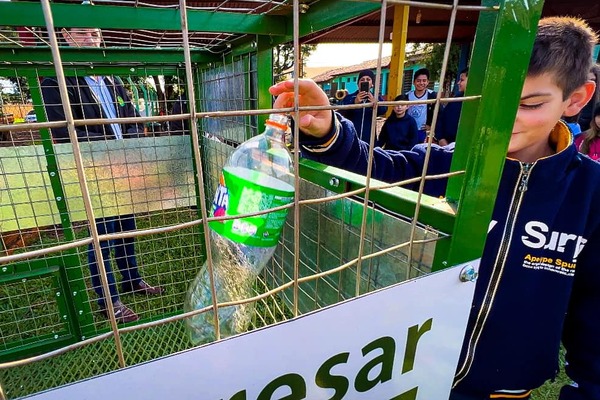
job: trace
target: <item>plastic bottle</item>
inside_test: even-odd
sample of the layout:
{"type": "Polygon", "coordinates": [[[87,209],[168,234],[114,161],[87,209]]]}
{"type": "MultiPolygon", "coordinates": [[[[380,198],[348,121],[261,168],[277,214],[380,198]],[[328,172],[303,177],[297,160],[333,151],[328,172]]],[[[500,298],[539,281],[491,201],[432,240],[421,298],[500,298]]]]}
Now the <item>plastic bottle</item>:
{"type": "MultiPolygon", "coordinates": [[[[265,132],[241,144],[231,155],[223,168],[218,187],[215,194],[211,214],[215,216],[230,216],[255,212],[291,203],[294,195],[294,180],[292,158],[283,141],[289,118],[279,114],[271,114],[267,120],[265,132]]],[[[288,210],[284,209],[257,216],[209,222],[214,276],[218,302],[238,300],[253,296],[253,286],[259,274],[274,253],[288,210]]],[[[225,337],[245,331],[248,327],[254,310],[252,303],[219,308],[220,336],[225,337]]],[[[206,262],[190,286],[184,304],[185,312],[212,305],[212,299],[208,267],[206,262]]],[[[214,341],[216,337],[213,312],[209,311],[186,319],[191,342],[195,345],[214,341]]]]}

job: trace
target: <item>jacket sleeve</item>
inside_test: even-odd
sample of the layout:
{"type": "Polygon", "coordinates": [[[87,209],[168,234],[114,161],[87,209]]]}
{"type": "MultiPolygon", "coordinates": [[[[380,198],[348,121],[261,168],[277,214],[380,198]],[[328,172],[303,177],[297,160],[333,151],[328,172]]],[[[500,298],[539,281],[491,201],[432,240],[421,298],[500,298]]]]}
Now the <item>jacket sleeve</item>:
{"type": "Polygon", "coordinates": [[[418,144],[418,128],[415,119],[409,116],[410,118],[409,129],[407,134],[407,138],[412,148],[418,144]]]}
{"type": "MultiPolygon", "coordinates": [[[[339,115],[335,113],[333,125],[329,134],[319,140],[301,133],[300,144],[303,157],[360,174],[365,175],[368,167],[368,159],[369,145],[358,138],[352,123],[339,115]]],[[[416,177],[421,175],[427,146],[418,145],[409,151],[387,151],[378,147],[373,149],[373,163],[372,174],[373,178],[387,182],[396,182],[416,177]]],[[[452,151],[440,146],[433,145],[428,174],[435,174],[448,172],[450,167],[452,151]]],[[[439,196],[445,193],[446,180],[428,180],[425,186],[425,192],[433,196],[439,196]]],[[[418,183],[406,186],[411,189],[418,189],[418,183]]]]}
{"type": "Polygon", "coordinates": [[[384,148],[387,143],[389,139],[389,135],[388,130],[389,123],[387,119],[383,125],[380,132],[375,144],[376,147],[380,147],[384,148]]]}
{"type": "Polygon", "coordinates": [[[559,400],[600,400],[600,260],[597,255],[600,248],[600,226],[598,226],[587,242],[578,257],[577,268],[568,311],[563,332],[563,343],[566,349],[566,373],[573,380],[574,384],[562,388],[559,400]]]}
{"type": "MultiPolygon", "coordinates": [[[[434,111],[435,103],[431,104],[427,104],[427,111],[426,124],[430,126],[432,124],[434,111]]],[[[437,92],[433,91],[432,92],[428,92],[427,98],[428,100],[435,99],[436,99],[437,95],[437,92]]]]}
{"type": "MultiPolygon", "coordinates": [[[[386,114],[388,110],[388,107],[386,106],[378,106],[377,109],[377,116],[382,116],[386,114]]],[[[385,101],[385,99],[381,96],[379,96],[379,101],[385,101]]]]}
{"type": "Polygon", "coordinates": [[[445,108],[439,110],[438,117],[436,122],[435,137],[438,141],[442,139],[447,139],[447,129],[446,131],[447,124],[447,120],[446,115],[447,117],[449,103],[445,108]]]}
{"type": "MultiPolygon", "coordinates": [[[[41,84],[41,88],[47,120],[50,121],[65,121],[66,118],[64,113],[63,104],[60,94],[57,81],[50,78],[45,78],[41,84]]],[[[63,127],[51,128],[51,133],[53,138],[56,143],[67,143],[70,141],[67,127],[63,127]]],[[[72,93],[73,88],[67,87],[70,103],[73,104],[77,102],[72,93]]],[[[82,137],[87,136],[86,132],[80,127],[75,127],[76,132],[78,137],[82,137]]],[[[81,118],[76,115],[73,116],[76,119],[81,118]]]]}

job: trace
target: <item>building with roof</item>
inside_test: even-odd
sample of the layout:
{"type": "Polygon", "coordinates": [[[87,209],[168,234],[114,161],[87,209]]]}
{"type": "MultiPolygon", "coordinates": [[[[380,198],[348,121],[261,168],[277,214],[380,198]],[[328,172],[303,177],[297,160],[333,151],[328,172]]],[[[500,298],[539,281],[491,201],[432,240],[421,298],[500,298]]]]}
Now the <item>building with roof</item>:
{"type": "MultiPolygon", "coordinates": [[[[314,80],[330,97],[335,98],[335,93],[339,90],[345,90],[349,93],[355,92],[358,88],[357,80],[359,72],[366,69],[376,72],[377,69],[378,59],[365,61],[355,65],[331,69],[314,76],[307,76],[314,80]]],[[[407,57],[404,68],[402,82],[402,94],[412,89],[413,74],[417,70],[426,66],[421,62],[422,58],[422,54],[415,54],[407,57]]],[[[380,93],[385,99],[388,93],[388,81],[390,69],[391,56],[381,57],[381,72],[380,93]]],[[[432,89],[437,90],[439,85],[437,81],[432,81],[430,85],[432,89]]]]}

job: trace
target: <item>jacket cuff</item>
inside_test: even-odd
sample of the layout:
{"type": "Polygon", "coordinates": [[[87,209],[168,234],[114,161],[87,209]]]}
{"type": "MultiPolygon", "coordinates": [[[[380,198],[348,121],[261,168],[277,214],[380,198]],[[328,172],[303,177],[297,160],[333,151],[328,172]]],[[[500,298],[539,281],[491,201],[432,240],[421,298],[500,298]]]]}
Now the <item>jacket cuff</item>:
{"type": "Polygon", "coordinates": [[[318,138],[306,134],[301,131],[300,134],[300,146],[305,150],[312,153],[324,153],[331,149],[335,144],[340,135],[340,123],[336,115],[332,110],[332,125],[329,132],[324,137],[318,138]]]}

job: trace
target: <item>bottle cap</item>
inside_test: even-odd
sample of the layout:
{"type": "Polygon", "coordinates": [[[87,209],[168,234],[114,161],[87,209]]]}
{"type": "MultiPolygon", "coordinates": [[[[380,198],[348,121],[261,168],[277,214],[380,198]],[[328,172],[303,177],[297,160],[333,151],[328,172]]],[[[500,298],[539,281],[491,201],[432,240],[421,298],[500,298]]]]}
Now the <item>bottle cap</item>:
{"type": "Polygon", "coordinates": [[[288,128],[287,122],[288,120],[287,116],[279,114],[271,114],[267,120],[266,120],[265,124],[268,125],[275,127],[284,131],[288,128]]]}

